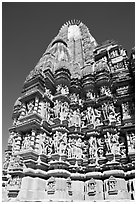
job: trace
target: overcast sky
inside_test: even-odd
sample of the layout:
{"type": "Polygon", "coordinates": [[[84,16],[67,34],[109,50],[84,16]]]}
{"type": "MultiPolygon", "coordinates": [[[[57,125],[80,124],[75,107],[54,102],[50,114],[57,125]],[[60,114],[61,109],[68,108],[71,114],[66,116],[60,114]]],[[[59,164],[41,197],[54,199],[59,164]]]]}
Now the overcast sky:
{"type": "Polygon", "coordinates": [[[130,53],[131,48],[134,47],[135,29],[135,12],[134,3],[84,3],[80,2],[74,3],[53,3],[3,3],[2,8],[2,83],[2,108],[3,112],[2,123],[2,132],[3,136],[2,143],[2,153],[4,156],[4,151],[6,147],[9,135],[8,129],[12,126],[12,114],[13,106],[17,98],[20,96],[25,78],[37,63],[51,41],[57,34],[61,26],[67,21],[72,19],[76,19],[80,20],[88,27],[91,34],[96,40],[99,43],[109,39],[113,39],[117,41],[130,53]]]}

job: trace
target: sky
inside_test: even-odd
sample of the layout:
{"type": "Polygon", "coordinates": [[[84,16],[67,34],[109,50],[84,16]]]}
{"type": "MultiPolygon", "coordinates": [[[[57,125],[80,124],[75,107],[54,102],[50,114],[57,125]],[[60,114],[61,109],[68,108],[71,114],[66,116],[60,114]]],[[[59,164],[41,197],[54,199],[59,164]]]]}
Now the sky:
{"type": "Polygon", "coordinates": [[[6,148],[9,135],[8,129],[12,126],[12,113],[14,104],[16,100],[21,94],[21,93],[25,79],[29,73],[35,66],[51,41],[57,34],[62,25],[67,21],[73,19],[77,19],[83,22],[89,29],[92,36],[96,39],[97,43],[100,43],[106,40],[113,39],[123,46],[127,50],[129,55],[135,41],[135,4],[131,2],[129,3],[125,2],[103,3],[95,2],[97,3],[90,2],[86,3],[78,2],[71,2],[69,3],[65,2],[61,3],[57,2],[33,3],[35,2],[27,3],[12,3],[6,2],[2,4],[2,157],[4,157],[4,152],[6,148]]]}

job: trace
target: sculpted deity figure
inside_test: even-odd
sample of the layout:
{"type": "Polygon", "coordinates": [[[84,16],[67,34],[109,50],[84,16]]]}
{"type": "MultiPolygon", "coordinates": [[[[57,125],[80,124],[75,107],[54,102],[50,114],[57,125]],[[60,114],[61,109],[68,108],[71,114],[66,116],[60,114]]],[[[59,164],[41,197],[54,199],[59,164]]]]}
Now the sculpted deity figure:
{"type": "Polygon", "coordinates": [[[61,93],[62,85],[59,84],[56,88],[56,91],[59,95],[61,93]]]}
{"type": "Polygon", "coordinates": [[[95,117],[96,119],[94,111],[92,107],[88,107],[87,110],[87,120],[89,124],[93,124],[94,127],[92,128],[95,128],[95,117]]]}
{"type": "Polygon", "coordinates": [[[89,154],[90,158],[96,158],[96,154],[97,148],[96,138],[92,137],[90,137],[89,142],[89,154]]]}
{"type": "Polygon", "coordinates": [[[61,102],[57,100],[56,99],[54,106],[53,110],[54,109],[55,118],[59,118],[60,117],[61,107],[61,102]]]}
{"type": "Polygon", "coordinates": [[[66,95],[69,93],[69,90],[67,86],[63,87],[61,89],[61,94],[66,95]]]}
{"type": "Polygon", "coordinates": [[[22,148],[23,150],[28,149],[30,149],[31,143],[31,138],[30,134],[26,134],[26,135],[23,141],[22,148]]]}
{"type": "Polygon", "coordinates": [[[42,132],[39,136],[39,151],[38,149],[39,154],[45,153],[45,134],[42,134],[42,132]]]}
{"type": "Polygon", "coordinates": [[[34,108],[35,102],[36,101],[32,100],[28,102],[27,105],[27,112],[28,114],[32,112],[33,112],[34,108]]]}
{"type": "Polygon", "coordinates": [[[59,145],[60,135],[58,131],[56,131],[56,132],[53,136],[53,142],[55,154],[56,153],[60,152],[59,151],[59,145]]]}
{"type": "Polygon", "coordinates": [[[48,90],[45,86],[45,92],[46,94],[49,98],[50,99],[52,100],[53,97],[49,88],[48,90]]]}
{"type": "Polygon", "coordinates": [[[78,158],[82,158],[82,139],[80,138],[79,137],[76,141],[75,147],[76,146],[75,156],[78,158]]]}
{"type": "Polygon", "coordinates": [[[93,100],[95,100],[95,94],[93,92],[89,91],[88,91],[86,95],[87,98],[93,100]]]}
{"type": "Polygon", "coordinates": [[[61,107],[60,116],[60,120],[62,121],[66,119],[67,119],[67,118],[69,111],[69,106],[67,102],[63,102],[65,103],[61,103],[61,107]]]}
{"type": "Polygon", "coordinates": [[[131,117],[129,111],[129,106],[128,102],[124,102],[126,103],[122,103],[123,117],[123,119],[126,119],[131,117]]]}
{"type": "Polygon", "coordinates": [[[96,128],[98,126],[103,125],[102,121],[101,120],[102,116],[101,118],[101,111],[100,110],[94,109],[95,117],[94,127],[96,128]]]}
{"type": "Polygon", "coordinates": [[[110,96],[112,95],[110,90],[109,87],[103,86],[100,88],[100,93],[103,97],[103,95],[110,96]]]}
{"type": "Polygon", "coordinates": [[[102,104],[102,108],[103,114],[105,120],[108,120],[108,107],[107,103],[103,103],[105,104],[102,104]]]}
{"type": "Polygon", "coordinates": [[[80,127],[81,126],[81,122],[80,113],[79,109],[75,110],[73,112],[72,118],[72,122],[75,127],[80,127]]]}
{"type": "Polygon", "coordinates": [[[112,103],[108,105],[108,114],[109,124],[113,123],[111,122],[116,122],[116,115],[113,103],[112,103]]]}
{"type": "Polygon", "coordinates": [[[109,132],[107,132],[104,136],[107,149],[107,153],[111,153],[111,136],[109,132]]]}
{"type": "Polygon", "coordinates": [[[81,126],[82,128],[86,126],[87,124],[87,111],[85,109],[82,113],[81,111],[81,126]]]}
{"type": "Polygon", "coordinates": [[[71,102],[77,103],[79,100],[79,95],[75,93],[74,93],[70,95],[71,102]]]}
{"type": "Polygon", "coordinates": [[[68,157],[71,158],[73,153],[73,150],[72,145],[73,147],[72,143],[72,139],[70,138],[69,137],[67,145],[67,149],[68,157]]]}
{"type": "Polygon", "coordinates": [[[116,134],[111,135],[111,151],[115,156],[115,154],[120,153],[120,149],[119,140],[119,133],[114,133],[116,134]]]}
{"type": "Polygon", "coordinates": [[[128,133],[129,143],[129,150],[131,151],[135,150],[135,135],[132,131],[131,133],[128,133]]]}
{"type": "Polygon", "coordinates": [[[14,138],[14,137],[11,133],[8,140],[8,146],[12,146],[14,138]]]}
{"type": "Polygon", "coordinates": [[[7,154],[6,152],[4,161],[3,165],[3,169],[7,170],[8,168],[9,163],[10,159],[10,157],[8,153],[7,154]]]}
{"type": "Polygon", "coordinates": [[[59,153],[61,154],[64,153],[62,154],[66,153],[67,139],[67,133],[66,133],[62,134],[62,135],[59,141],[59,153]]]}

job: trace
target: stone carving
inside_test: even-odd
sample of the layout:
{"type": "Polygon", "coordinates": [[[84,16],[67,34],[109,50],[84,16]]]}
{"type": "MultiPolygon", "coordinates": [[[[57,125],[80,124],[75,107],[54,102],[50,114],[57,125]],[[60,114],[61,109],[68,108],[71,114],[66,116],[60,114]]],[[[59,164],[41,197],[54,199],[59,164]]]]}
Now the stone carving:
{"type": "Polygon", "coordinates": [[[105,103],[102,105],[102,109],[104,120],[108,120],[110,125],[114,122],[116,122],[116,118],[115,109],[113,103],[105,103]]]}
{"type": "Polygon", "coordinates": [[[102,120],[101,111],[96,109],[94,109],[95,115],[95,127],[97,127],[103,125],[102,120]]]}
{"type": "Polygon", "coordinates": [[[47,89],[45,86],[45,93],[49,98],[51,101],[53,99],[53,95],[51,93],[50,89],[47,89]]]}
{"type": "Polygon", "coordinates": [[[14,155],[16,156],[12,156],[10,160],[9,166],[9,170],[10,169],[22,168],[23,166],[23,162],[22,157],[18,156],[20,155],[14,155]]]}
{"type": "Polygon", "coordinates": [[[95,122],[96,118],[94,110],[92,107],[88,107],[87,110],[87,121],[88,123],[93,125],[93,128],[95,128],[95,122]]]}
{"type": "Polygon", "coordinates": [[[83,142],[82,142],[81,138],[76,139],[74,138],[69,138],[67,147],[68,155],[69,158],[73,157],[78,158],[82,158],[83,154],[82,150],[83,146],[83,142]]]}
{"type": "Polygon", "coordinates": [[[123,120],[126,119],[130,118],[131,117],[130,114],[129,110],[129,106],[128,102],[124,102],[126,103],[122,103],[123,116],[123,120]]]}
{"type": "Polygon", "coordinates": [[[119,50],[113,50],[110,54],[111,59],[112,58],[117,57],[119,56],[118,51],[119,50]]]}
{"type": "Polygon", "coordinates": [[[45,101],[44,108],[44,118],[48,123],[50,120],[51,112],[50,109],[51,111],[50,104],[51,103],[46,102],[45,101]]]}
{"type": "Polygon", "coordinates": [[[55,192],[55,178],[54,177],[50,177],[47,183],[47,193],[50,194],[54,194],[55,192]]]}
{"type": "Polygon", "coordinates": [[[10,157],[8,153],[5,153],[5,156],[3,165],[3,169],[5,170],[9,169],[8,168],[10,160],[10,157]]]}
{"type": "Polygon", "coordinates": [[[81,126],[82,128],[86,127],[87,123],[87,113],[86,115],[87,111],[85,110],[81,112],[81,126]]]}
{"type": "Polygon", "coordinates": [[[108,132],[107,131],[106,135],[104,135],[106,147],[107,147],[107,153],[112,153],[113,155],[120,154],[120,148],[119,137],[119,133],[111,134],[108,132]]]}
{"type": "Polygon", "coordinates": [[[67,86],[66,85],[64,86],[60,84],[56,87],[56,92],[59,94],[68,95],[69,94],[69,90],[67,86]]]}
{"type": "Polygon", "coordinates": [[[69,106],[67,102],[63,102],[56,100],[55,103],[54,108],[54,112],[55,118],[58,118],[62,121],[67,119],[69,112],[69,106]]]}
{"type": "Polygon", "coordinates": [[[28,133],[27,132],[22,143],[22,150],[27,150],[31,149],[31,135],[28,133]]]}
{"type": "Polygon", "coordinates": [[[70,97],[71,103],[78,103],[79,101],[79,95],[75,93],[71,93],[73,94],[70,94],[70,97]]]}
{"type": "Polygon", "coordinates": [[[95,159],[97,155],[97,145],[96,138],[94,137],[90,137],[89,142],[89,157],[93,159],[95,159]]]}
{"type": "Polygon", "coordinates": [[[96,182],[92,177],[88,183],[88,195],[90,196],[94,196],[96,193],[96,182]]]}
{"type": "Polygon", "coordinates": [[[36,101],[32,100],[26,103],[27,113],[28,114],[32,113],[34,109],[35,102],[36,101]]]}
{"type": "Polygon", "coordinates": [[[67,133],[63,133],[56,131],[56,132],[53,136],[53,143],[54,151],[55,153],[64,154],[66,153],[67,141],[67,133]]]}
{"type": "Polygon", "coordinates": [[[100,95],[103,96],[112,96],[111,92],[109,88],[110,87],[104,86],[103,85],[100,89],[100,95]]]}
{"type": "Polygon", "coordinates": [[[95,100],[95,94],[93,92],[89,91],[86,93],[87,100],[88,99],[95,100]]]}
{"type": "Polygon", "coordinates": [[[72,195],[72,183],[70,177],[66,180],[68,193],[70,195],[72,195]]]}
{"type": "Polygon", "coordinates": [[[107,183],[108,185],[108,193],[111,195],[119,193],[118,192],[117,186],[117,182],[116,178],[115,178],[112,176],[111,175],[107,183]]]}
{"type": "Polygon", "coordinates": [[[18,186],[19,189],[21,187],[21,183],[22,179],[18,176],[12,178],[11,176],[8,181],[8,185],[13,186],[18,186]]]}
{"type": "Polygon", "coordinates": [[[69,117],[69,126],[81,127],[81,119],[80,110],[78,109],[76,110],[72,111],[74,110],[70,110],[69,117]]]}
{"type": "Polygon", "coordinates": [[[129,152],[134,151],[135,151],[135,135],[132,131],[131,133],[127,133],[128,140],[129,142],[128,146],[129,152]]]}

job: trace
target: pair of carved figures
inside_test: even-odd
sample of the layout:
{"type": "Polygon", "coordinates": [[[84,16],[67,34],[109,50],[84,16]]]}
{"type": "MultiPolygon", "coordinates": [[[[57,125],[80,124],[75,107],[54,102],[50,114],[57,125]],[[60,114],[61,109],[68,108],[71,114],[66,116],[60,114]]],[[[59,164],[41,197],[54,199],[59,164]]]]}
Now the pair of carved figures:
{"type": "Polygon", "coordinates": [[[55,153],[64,154],[65,154],[67,149],[66,150],[67,146],[67,133],[63,133],[56,131],[56,132],[53,136],[53,145],[54,149],[53,147],[55,153]]]}
{"type": "Polygon", "coordinates": [[[116,122],[116,117],[115,108],[113,104],[114,103],[106,103],[102,104],[102,111],[104,120],[108,120],[110,125],[114,122],[116,122]]]}
{"type": "Polygon", "coordinates": [[[68,157],[71,158],[75,157],[76,158],[82,158],[83,154],[82,147],[83,149],[83,143],[81,138],[76,139],[74,138],[69,138],[67,147],[68,157]]]}
{"type": "Polygon", "coordinates": [[[120,133],[119,132],[114,134],[112,134],[108,132],[104,135],[106,147],[106,152],[108,153],[112,153],[113,155],[120,154],[121,154],[121,147],[123,144],[122,142],[121,145],[119,141],[120,135],[120,133]]]}
{"type": "Polygon", "coordinates": [[[58,118],[62,121],[67,119],[69,111],[69,106],[67,102],[65,102],[67,101],[63,102],[56,100],[54,106],[53,110],[54,110],[55,119],[56,118],[58,118]]]}
{"type": "Polygon", "coordinates": [[[81,124],[82,122],[81,126],[84,127],[89,124],[92,124],[93,128],[93,129],[97,127],[98,126],[103,125],[102,121],[101,120],[101,111],[98,110],[91,107],[86,107],[88,108],[81,113],[81,124]]]}
{"type": "Polygon", "coordinates": [[[73,110],[71,108],[68,116],[69,118],[69,126],[81,127],[79,126],[81,126],[81,117],[80,110],[79,109],[73,110]]]}

